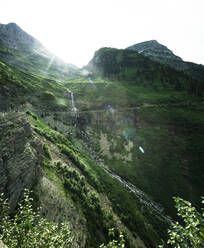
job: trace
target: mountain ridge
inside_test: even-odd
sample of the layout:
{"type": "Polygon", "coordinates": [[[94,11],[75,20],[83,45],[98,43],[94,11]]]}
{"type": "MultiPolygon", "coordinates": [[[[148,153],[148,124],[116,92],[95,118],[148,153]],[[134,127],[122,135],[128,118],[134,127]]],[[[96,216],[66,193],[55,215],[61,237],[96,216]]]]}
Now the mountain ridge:
{"type": "Polygon", "coordinates": [[[28,70],[32,73],[49,78],[59,80],[63,80],[76,77],[80,75],[79,69],[75,66],[71,64],[64,63],[61,59],[57,57],[45,48],[40,42],[30,35],[21,29],[17,24],[13,23],[7,24],[0,24],[0,54],[2,61],[6,63],[14,66],[20,69],[28,70]]]}
{"type": "Polygon", "coordinates": [[[161,44],[155,40],[149,40],[151,41],[146,41],[127,47],[126,49],[130,50],[135,51],[149,58],[154,61],[156,61],[162,64],[168,65],[173,68],[184,71],[188,74],[195,78],[203,81],[204,79],[204,65],[200,64],[195,64],[197,63],[183,61],[180,57],[174,54],[171,50],[167,48],[167,46],[161,44]]]}

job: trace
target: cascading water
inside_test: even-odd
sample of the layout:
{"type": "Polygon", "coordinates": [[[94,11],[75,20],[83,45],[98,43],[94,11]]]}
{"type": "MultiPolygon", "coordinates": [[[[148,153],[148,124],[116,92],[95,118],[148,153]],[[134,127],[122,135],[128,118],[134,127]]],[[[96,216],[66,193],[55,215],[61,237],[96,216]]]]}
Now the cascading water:
{"type": "Polygon", "coordinates": [[[69,99],[71,95],[71,99],[72,111],[74,111],[74,116],[75,118],[74,123],[75,121],[74,125],[76,128],[77,124],[78,115],[77,111],[78,109],[76,107],[74,99],[74,93],[72,91],[68,90],[67,91],[69,94],[69,99]]]}
{"type": "Polygon", "coordinates": [[[163,214],[163,208],[158,205],[160,204],[158,204],[152,200],[142,191],[129,182],[126,181],[119,176],[115,174],[101,165],[105,172],[125,186],[129,191],[134,193],[141,203],[143,204],[149,209],[150,213],[153,213],[161,220],[168,223],[169,224],[173,223],[172,219],[168,216],[163,214]]]}
{"type": "Polygon", "coordinates": [[[77,112],[77,109],[75,105],[74,96],[73,92],[69,92],[71,93],[71,98],[72,108],[74,112],[77,112]]]}
{"type": "Polygon", "coordinates": [[[68,90],[67,91],[70,95],[71,96],[71,100],[72,110],[75,112],[77,112],[77,110],[74,99],[74,93],[72,91],[68,90]]]}
{"type": "Polygon", "coordinates": [[[151,213],[159,219],[166,223],[171,224],[173,223],[173,220],[168,216],[163,213],[163,208],[158,204],[149,198],[143,191],[139,189],[134,185],[129,182],[126,181],[119,176],[113,173],[113,172],[106,168],[104,166],[100,161],[100,160],[92,147],[92,145],[89,138],[87,133],[86,133],[84,129],[81,133],[83,138],[87,145],[93,158],[98,165],[110,176],[119,182],[124,186],[138,198],[141,203],[147,207],[150,213],[151,213]]]}

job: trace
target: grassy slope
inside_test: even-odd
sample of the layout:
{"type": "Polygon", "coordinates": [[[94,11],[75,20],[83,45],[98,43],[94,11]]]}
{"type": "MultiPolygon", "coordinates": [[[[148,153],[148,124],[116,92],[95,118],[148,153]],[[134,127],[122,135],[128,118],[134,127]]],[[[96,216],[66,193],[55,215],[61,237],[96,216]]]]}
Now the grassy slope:
{"type": "MultiPolygon", "coordinates": [[[[110,87],[110,91],[101,91],[102,95],[109,96],[109,103],[120,113],[109,113],[109,117],[107,117],[107,105],[105,105],[105,112],[100,119],[101,124],[97,124],[94,130],[98,130],[98,138],[101,129],[109,140],[109,150],[112,156],[102,156],[108,166],[143,189],[164,205],[168,211],[173,212],[171,196],[175,195],[179,195],[198,204],[204,186],[203,173],[203,165],[204,158],[202,152],[204,144],[203,140],[204,128],[203,110],[204,108],[202,97],[204,86],[203,82],[198,74],[197,79],[191,77],[191,72],[186,72],[178,71],[150,60],[137,53],[120,49],[102,48],[97,51],[88,66],[95,73],[97,73],[115,82],[114,87],[110,87]],[[131,151],[132,159],[129,164],[123,158],[123,161],[115,155],[121,151],[121,147],[120,143],[124,144],[128,139],[133,142],[134,146],[131,151]],[[145,153],[143,154],[138,150],[139,146],[144,147],[145,153]],[[120,112],[123,107],[124,113],[120,112]]],[[[91,98],[90,94],[86,91],[88,103],[91,98]]],[[[128,154],[123,144],[124,151],[128,154]]]]}
{"type": "Polygon", "coordinates": [[[104,241],[103,237],[106,237],[108,228],[115,226],[115,221],[113,217],[114,212],[136,237],[138,235],[143,240],[147,247],[158,244],[160,239],[154,228],[159,228],[161,232],[160,235],[164,237],[162,231],[163,224],[158,221],[154,227],[150,224],[153,220],[151,216],[146,213],[143,214],[144,210],[139,202],[132,194],[128,194],[125,188],[119,183],[110,177],[99,167],[95,163],[88,155],[81,152],[67,139],[59,133],[51,129],[29,112],[28,111],[29,119],[35,131],[43,137],[50,141],[59,148],[62,153],[66,155],[74,166],[69,168],[58,161],[54,163],[50,161],[51,156],[47,147],[45,150],[46,158],[44,161],[45,170],[47,174],[55,177],[59,177],[64,190],[66,194],[71,195],[72,200],[79,210],[85,217],[87,221],[89,236],[87,247],[97,245],[104,241]],[[105,194],[108,198],[112,206],[112,211],[108,212],[101,203],[100,197],[105,194]],[[146,220],[148,216],[150,220],[146,220]]]}
{"type": "Polygon", "coordinates": [[[146,87],[122,82],[99,78],[94,78],[95,88],[85,79],[70,81],[65,85],[74,91],[76,100],[76,104],[79,109],[83,110],[80,114],[81,119],[80,123],[90,136],[94,148],[103,160],[105,165],[146,192],[165,207],[168,212],[174,215],[172,196],[179,195],[199,205],[204,179],[202,166],[204,159],[202,152],[204,146],[203,137],[204,133],[203,104],[201,99],[189,94],[184,91],[178,91],[171,89],[164,89],[157,90],[153,87],[146,87]],[[126,149],[128,142],[133,142],[133,147],[128,152],[126,149]],[[106,138],[106,144],[101,142],[101,137],[102,133],[106,138]],[[143,147],[145,153],[143,154],[139,151],[139,146],[143,147]],[[127,161],[128,154],[131,154],[131,160],[127,161]],[[111,111],[109,105],[113,108],[111,111]],[[122,154],[123,158],[118,154],[122,154]]]}
{"type": "Polygon", "coordinates": [[[0,54],[1,60],[5,63],[9,65],[11,65],[19,69],[28,71],[31,73],[55,80],[59,80],[62,81],[68,78],[73,78],[78,77],[80,73],[77,69],[65,64],[54,56],[50,55],[48,56],[44,56],[37,52],[38,51],[33,52],[29,47],[21,47],[18,49],[8,49],[0,40],[0,54]]]}
{"type": "Polygon", "coordinates": [[[71,108],[69,99],[65,93],[65,89],[62,84],[50,79],[44,78],[16,68],[7,65],[0,61],[0,89],[1,99],[5,103],[1,105],[2,110],[14,109],[18,109],[22,104],[28,104],[32,104],[34,108],[39,109],[42,111],[64,111],[67,109],[71,108]]]}

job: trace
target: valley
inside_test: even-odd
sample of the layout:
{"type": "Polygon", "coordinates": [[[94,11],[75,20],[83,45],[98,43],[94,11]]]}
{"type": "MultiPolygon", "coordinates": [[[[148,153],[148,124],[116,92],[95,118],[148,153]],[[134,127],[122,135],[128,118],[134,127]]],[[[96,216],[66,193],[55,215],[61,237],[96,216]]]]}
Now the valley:
{"type": "MultiPolygon", "coordinates": [[[[204,68],[200,65],[192,65],[177,58],[182,64],[178,67],[156,61],[146,54],[138,53],[129,49],[100,48],[86,67],[80,69],[60,62],[55,57],[52,65],[52,56],[33,38],[14,25],[0,28],[0,170],[1,174],[0,189],[9,200],[11,212],[15,211],[25,188],[33,191],[35,208],[41,207],[40,215],[57,223],[68,222],[73,238],[73,247],[88,248],[98,247],[102,242],[108,242],[108,229],[114,228],[125,233],[126,247],[144,248],[155,247],[167,240],[167,229],[171,223],[178,220],[174,206],[173,197],[179,196],[193,203],[197,209],[201,209],[200,198],[203,193],[204,183],[203,163],[204,159],[204,108],[203,95],[204,87],[202,75],[204,68]],[[19,35],[15,42],[10,44],[15,29],[19,35]],[[33,55],[33,44],[35,44],[35,59],[33,55]]],[[[159,51],[164,57],[166,53],[161,46],[159,51]]],[[[153,44],[147,42],[146,46],[153,44]]]]}

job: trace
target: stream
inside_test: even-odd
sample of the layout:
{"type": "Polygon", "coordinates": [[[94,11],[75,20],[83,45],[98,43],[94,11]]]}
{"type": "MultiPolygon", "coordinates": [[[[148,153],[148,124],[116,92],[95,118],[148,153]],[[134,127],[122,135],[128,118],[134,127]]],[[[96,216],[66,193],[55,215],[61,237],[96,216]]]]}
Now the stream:
{"type": "MultiPolygon", "coordinates": [[[[130,192],[134,193],[134,195],[138,198],[140,202],[148,208],[149,212],[153,214],[159,219],[167,223],[172,225],[173,221],[169,216],[165,215],[163,209],[160,205],[149,198],[143,191],[139,189],[134,185],[127,181],[122,178],[108,169],[104,167],[104,166],[100,161],[100,160],[92,147],[92,145],[88,135],[84,129],[81,129],[81,136],[82,138],[85,142],[89,150],[91,155],[97,164],[110,176],[119,182],[130,192]]],[[[68,90],[69,94],[71,94],[71,100],[72,108],[75,113],[77,112],[77,110],[74,99],[74,93],[68,90]]],[[[139,147],[140,151],[144,153],[143,147],[139,147]]],[[[77,118],[78,118],[76,114],[76,121],[77,123],[77,118]]],[[[90,78],[87,79],[92,81],[90,78]]]]}
{"type": "Polygon", "coordinates": [[[129,182],[126,181],[119,176],[115,174],[108,169],[101,165],[100,164],[101,169],[102,167],[104,171],[113,178],[115,179],[125,186],[129,191],[130,192],[134,193],[137,198],[138,198],[140,202],[146,206],[150,212],[151,213],[155,214],[160,220],[164,220],[162,221],[169,223],[167,224],[172,224],[173,222],[173,220],[168,216],[163,213],[163,208],[158,204],[149,198],[145,193],[129,182]]]}
{"type": "Polygon", "coordinates": [[[104,167],[104,166],[101,162],[96,153],[92,147],[92,145],[88,135],[85,130],[81,130],[81,135],[85,142],[87,146],[90,151],[90,153],[97,164],[99,166],[110,176],[119,182],[130,192],[134,193],[134,194],[141,203],[146,206],[150,213],[156,216],[157,218],[166,223],[171,224],[173,223],[173,220],[168,216],[164,214],[164,211],[162,207],[157,203],[152,200],[141,190],[131,183],[125,180],[119,176],[108,169],[104,167]]]}

